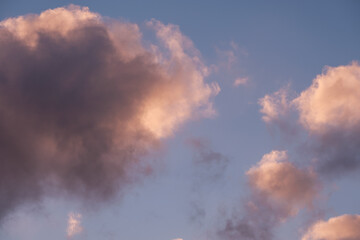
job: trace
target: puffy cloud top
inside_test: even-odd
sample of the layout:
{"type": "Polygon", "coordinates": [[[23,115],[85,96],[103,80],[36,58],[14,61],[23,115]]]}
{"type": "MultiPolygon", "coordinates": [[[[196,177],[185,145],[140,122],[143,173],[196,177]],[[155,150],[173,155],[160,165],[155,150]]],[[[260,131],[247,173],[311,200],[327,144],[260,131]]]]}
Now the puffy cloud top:
{"type": "Polygon", "coordinates": [[[294,102],[298,106],[300,113],[300,119],[302,124],[311,131],[319,134],[332,129],[352,129],[360,126],[360,113],[358,110],[360,106],[360,67],[357,62],[353,62],[351,65],[335,67],[326,67],[325,72],[315,78],[311,86],[300,95],[294,102]]]}
{"type": "Polygon", "coordinates": [[[303,237],[302,240],[356,240],[360,239],[360,215],[343,215],[337,217],[331,218],[327,221],[320,221],[315,223],[308,231],[303,237]]]}

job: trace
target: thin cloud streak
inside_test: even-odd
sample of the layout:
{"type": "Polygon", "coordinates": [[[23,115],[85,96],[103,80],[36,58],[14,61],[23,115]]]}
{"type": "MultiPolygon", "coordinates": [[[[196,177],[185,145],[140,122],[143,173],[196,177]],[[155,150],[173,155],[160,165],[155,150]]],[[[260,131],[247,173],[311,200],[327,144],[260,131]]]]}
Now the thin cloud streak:
{"type": "Polygon", "coordinates": [[[240,78],[236,78],[233,84],[234,87],[238,87],[242,85],[247,85],[249,81],[249,78],[247,77],[238,77],[240,78]]]}

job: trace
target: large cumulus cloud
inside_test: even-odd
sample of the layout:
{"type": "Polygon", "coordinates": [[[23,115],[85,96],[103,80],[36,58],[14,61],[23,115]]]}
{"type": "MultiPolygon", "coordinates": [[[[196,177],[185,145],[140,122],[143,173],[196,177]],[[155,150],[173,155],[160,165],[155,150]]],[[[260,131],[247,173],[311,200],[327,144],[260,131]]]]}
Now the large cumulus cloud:
{"type": "Polygon", "coordinates": [[[127,183],[132,182],[139,172],[148,173],[148,169],[140,158],[158,144],[159,140],[172,134],[182,124],[193,117],[211,116],[214,112],[210,98],[218,93],[219,87],[215,84],[208,84],[203,81],[208,71],[190,40],[181,34],[178,27],[152,20],[147,25],[155,31],[159,41],[145,49],[142,43],[142,35],[137,25],[113,20],[105,20],[98,14],[77,6],[71,6],[44,11],[39,15],[29,15],[3,20],[0,25],[0,220],[21,203],[38,200],[44,192],[60,192],[93,200],[106,199],[112,196],[127,183]]]}

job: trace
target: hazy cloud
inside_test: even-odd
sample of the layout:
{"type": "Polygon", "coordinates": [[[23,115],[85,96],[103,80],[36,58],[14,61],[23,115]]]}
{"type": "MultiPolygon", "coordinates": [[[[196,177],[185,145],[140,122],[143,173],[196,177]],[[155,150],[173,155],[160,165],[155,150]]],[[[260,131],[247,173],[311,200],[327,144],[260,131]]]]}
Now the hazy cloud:
{"type": "Polygon", "coordinates": [[[186,142],[193,148],[194,152],[194,162],[198,168],[199,166],[202,171],[198,173],[203,177],[212,179],[216,180],[223,176],[224,173],[229,162],[229,160],[226,156],[219,152],[213,150],[212,146],[211,146],[210,142],[205,139],[199,138],[192,138],[186,142]]]}
{"type": "Polygon", "coordinates": [[[238,55],[239,47],[235,42],[231,41],[227,49],[222,49],[216,48],[216,51],[220,60],[219,67],[229,70],[231,70],[238,62],[238,55]]]}
{"type": "Polygon", "coordinates": [[[241,66],[241,62],[242,58],[248,55],[245,49],[239,47],[233,40],[231,42],[220,48],[216,47],[216,51],[218,60],[218,63],[212,66],[215,72],[219,73],[219,77],[223,80],[230,80],[233,87],[245,86],[249,84],[249,77],[245,76],[247,75],[245,71],[241,66]]]}
{"type": "Polygon", "coordinates": [[[194,156],[193,156],[191,169],[193,178],[191,185],[193,198],[190,205],[191,209],[190,220],[203,225],[203,220],[211,214],[206,206],[209,203],[215,198],[211,197],[214,194],[218,194],[218,190],[222,187],[225,179],[226,170],[230,161],[226,156],[219,152],[214,150],[212,144],[207,139],[201,138],[191,138],[185,142],[192,148],[194,156]]]}
{"type": "Polygon", "coordinates": [[[0,176],[0,220],[20,204],[29,201],[37,201],[45,192],[64,193],[80,197],[88,201],[108,199],[116,194],[126,184],[133,182],[139,174],[148,174],[150,169],[147,163],[139,160],[150,150],[157,147],[159,140],[172,134],[179,126],[191,118],[208,117],[214,114],[211,99],[220,89],[216,83],[208,84],[203,81],[208,73],[207,67],[202,63],[200,55],[189,39],[182,35],[177,26],[168,25],[152,20],[148,25],[154,29],[159,41],[146,48],[142,45],[142,34],[136,24],[108,20],[104,21],[100,15],[87,9],[72,5],[68,7],[48,10],[38,15],[30,15],[7,19],[0,23],[0,159],[1,163],[0,176]]]}
{"type": "Polygon", "coordinates": [[[319,221],[314,224],[310,228],[307,232],[303,237],[302,240],[356,240],[360,239],[360,215],[344,215],[340,216],[331,218],[327,221],[319,221]]]}

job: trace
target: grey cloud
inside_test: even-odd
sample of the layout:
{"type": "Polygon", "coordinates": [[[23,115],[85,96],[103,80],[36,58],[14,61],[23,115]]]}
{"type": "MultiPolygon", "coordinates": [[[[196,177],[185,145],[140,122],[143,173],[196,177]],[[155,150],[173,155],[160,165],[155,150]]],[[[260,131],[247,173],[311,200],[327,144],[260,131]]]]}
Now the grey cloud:
{"type": "Polygon", "coordinates": [[[219,90],[217,84],[209,85],[204,82],[206,68],[199,59],[193,60],[192,54],[197,54],[189,39],[186,47],[182,42],[185,38],[175,26],[152,21],[154,29],[167,52],[146,50],[141,44],[141,34],[137,25],[119,22],[105,23],[100,15],[81,7],[71,6],[46,11],[38,15],[32,15],[0,21],[0,221],[15,208],[23,203],[39,201],[43,194],[50,194],[80,197],[84,202],[99,202],[110,199],[142,175],[149,174],[151,167],[147,162],[143,161],[143,157],[158,146],[160,140],[172,134],[175,129],[193,115],[208,116],[212,111],[210,97],[216,95],[219,90]],[[177,48],[173,50],[167,42],[177,43],[177,48]],[[166,35],[158,34],[166,29],[166,35]],[[166,121],[161,119],[168,115],[166,121]]]}
{"type": "Polygon", "coordinates": [[[229,160],[228,157],[217,151],[214,148],[209,140],[202,138],[191,138],[186,141],[187,145],[191,147],[193,151],[193,156],[191,168],[192,173],[191,182],[192,197],[190,207],[190,212],[189,217],[192,222],[202,225],[204,223],[204,219],[211,217],[213,213],[206,207],[210,204],[219,204],[213,202],[211,195],[218,192],[225,183],[226,175],[226,171],[229,164],[229,160]]]}
{"type": "Polygon", "coordinates": [[[225,172],[226,169],[229,162],[229,160],[226,156],[219,152],[213,150],[210,142],[205,139],[199,138],[192,138],[186,142],[193,148],[194,152],[194,157],[193,162],[202,170],[199,174],[206,178],[206,177],[215,180],[221,178],[225,172]]]}

